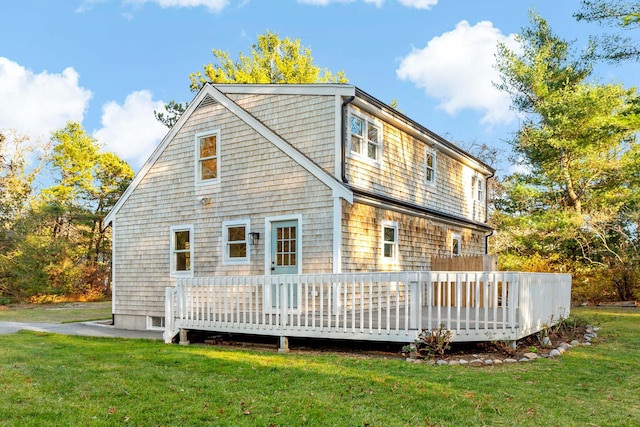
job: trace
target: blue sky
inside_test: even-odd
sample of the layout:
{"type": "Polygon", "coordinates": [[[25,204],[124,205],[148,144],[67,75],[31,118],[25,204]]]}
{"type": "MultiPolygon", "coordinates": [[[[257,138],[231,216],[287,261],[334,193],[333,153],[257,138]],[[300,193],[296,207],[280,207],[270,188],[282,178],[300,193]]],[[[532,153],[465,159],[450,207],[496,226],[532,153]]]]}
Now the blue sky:
{"type": "MultiPolygon", "coordinates": [[[[445,138],[467,145],[473,141],[503,148],[505,162],[508,148],[504,142],[518,126],[517,118],[509,110],[509,99],[491,86],[497,78],[493,66],[496,41],[512,43],[514,34],[528,24],[528,11],[532,8],[548,20],[555,32],[581,50],[590,36],[604,30],[597,25],[577,21],[571,16],[581,8],[578,0],[152,0],[23,0],[4,3],[0,28],[0,129],[14,129],[36,141],[47,142],[51,131],[64,127],[67,120],[77,120],[109,150],[117,153],[138,170],[168,130],[152,117],[168,100],[190,101],[194,94],[190,92],[188,76],[212,61],[211,48],[226,50],[235,58],[240,51],[248,54],[258,35],[268,30],[298,40],[311,49],[316,64],[335,72],[343,69],[351,83],[386,103],[397,99],[399,110],[445,138]]],[[[632,87],[640,83],[638,63],[623,66],[599,65],[595,71],[600,82],[616,81],[632,87]]],[[[508,163],[499,166],[506,173],[508,163]]]]}

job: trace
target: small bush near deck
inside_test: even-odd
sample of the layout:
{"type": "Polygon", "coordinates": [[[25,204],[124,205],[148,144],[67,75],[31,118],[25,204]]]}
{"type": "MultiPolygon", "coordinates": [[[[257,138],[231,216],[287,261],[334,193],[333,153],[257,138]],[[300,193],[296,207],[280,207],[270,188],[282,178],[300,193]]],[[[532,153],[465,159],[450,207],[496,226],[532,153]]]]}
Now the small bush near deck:
{"type": "Polygon", "coordinates": [[[450,348],[452,334],[443,324],[438,329],[428,330],[423,330],[419,335],[415,342],[417,357],[422,358],[437,356],[443,356],[450,348]]]}

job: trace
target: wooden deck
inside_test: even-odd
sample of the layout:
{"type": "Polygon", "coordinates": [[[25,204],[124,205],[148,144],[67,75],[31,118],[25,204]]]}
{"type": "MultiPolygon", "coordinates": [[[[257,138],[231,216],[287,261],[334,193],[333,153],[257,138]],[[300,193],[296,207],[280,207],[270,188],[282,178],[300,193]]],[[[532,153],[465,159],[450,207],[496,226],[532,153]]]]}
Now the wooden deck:
{"type": "Polygon", "coordinates": [[[170,343],[180,330],[196,330],[290,337],[366,340],[412,343],[421,331],[438,329],[442,325],[451,332],[453,341],[517,340],[559,320],[570,313],[570,275],[490,272],[403,272],[395,273],[324,274],[312,275],[216,277],[181,280],[175,288],[167,288],[166,322],[165,341],[170,343]]]}

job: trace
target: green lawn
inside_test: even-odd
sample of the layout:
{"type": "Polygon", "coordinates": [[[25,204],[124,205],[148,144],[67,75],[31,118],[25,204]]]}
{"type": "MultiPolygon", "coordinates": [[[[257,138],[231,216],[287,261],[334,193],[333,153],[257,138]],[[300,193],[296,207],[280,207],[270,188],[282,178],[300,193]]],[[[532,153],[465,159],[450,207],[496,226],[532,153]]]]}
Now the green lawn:
{"type": "Polygon", "coordinates": [[[111,319],[112,305],[110,301],[104,302],[78,303],[34,304],[28,304],[5,307],[0,306],[0,321],[29,322],[58,323],[65,323],[107,319],[111,319]]]}
{"type": "Polygon", "coordinates": [[[559,359],[477,368],[466,366],[434,366],[407,363],[401,360],[338,354],[282,354],[266,351],[249,351],[198,345],[182,346],[150,341],[88,338],[25,332],[0,337],[0,426],[108,425],[163,426],[201,425],[217,426],[500,426],[638,426],[640,418],[640,311],[633,309],[582,310],[575,311],[601,326],[602,342],[595,346],[572,349],[559,359]]]}

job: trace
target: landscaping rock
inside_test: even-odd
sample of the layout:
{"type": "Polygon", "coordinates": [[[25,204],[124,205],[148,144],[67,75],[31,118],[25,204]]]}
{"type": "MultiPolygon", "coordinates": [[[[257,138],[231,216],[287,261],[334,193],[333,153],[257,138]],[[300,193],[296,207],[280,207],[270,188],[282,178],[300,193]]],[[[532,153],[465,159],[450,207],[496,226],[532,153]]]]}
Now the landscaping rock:
{"type": "Polygon", "coordinates": [[[550,357],[557,357],[561,355],[562,353],[557,349],[553,349],[549,354],[550,357]]]}
{"type": "Polygon", "coordinates": [[[537,359],[539,357],[538,354],[531,352],[523,354],[523,357],[528,359],[531,360],[537,359]]]}
{"type": "Polygon", "coordinates": [[[469,362],[467,360],[463,359],[462,358],[459,362],[460,365],[467,365],[469,362]]]}
{"type": "Polygon", "coordinates": [[[518,360],[511,358],[506,358],[504,361],[504,363],[517,363],[518,361],[518,360]]]}
{"type": "Polygon", "coordinates": [[[563,342],[559,344],[558,348],[561,348],[565,350],[565,351],[571,349],[569,348],[573,348],[572,347],[569,343],[563,342]]]}
{"type": "Polygon", "coordinates": [[[438,363],[436,364],[440,366],[443,365],[448,365],[448,362],[444,360],[439,360],[435,363],[438,363]]]}
{"type": "Polygon", "coordinates": [[[550,338],[546,336],[544,338],[543,336],[542,344],[547,347],[551,347],[552,346],[552,342],[550,338]]]}
{"type": "Polygon", "coordinates": [[[485,360],[484,359],[484,364],[487,365],[491,365],[493,364],[493,360],[489,359],[485,360]]]}
{"type": "Polygon", "coordinates": [[[576,340],[572,340],[570,344],[572,347],[576,347],[581,345],[581,343],[580,342],[576,340]]]}
{"type": "Polygon", "coordinates": [[[474,366],[476,366],[483,365],[483,361],[479,359],[475,359],[471,361],[470,360],[469,365],[474,366]]]}

